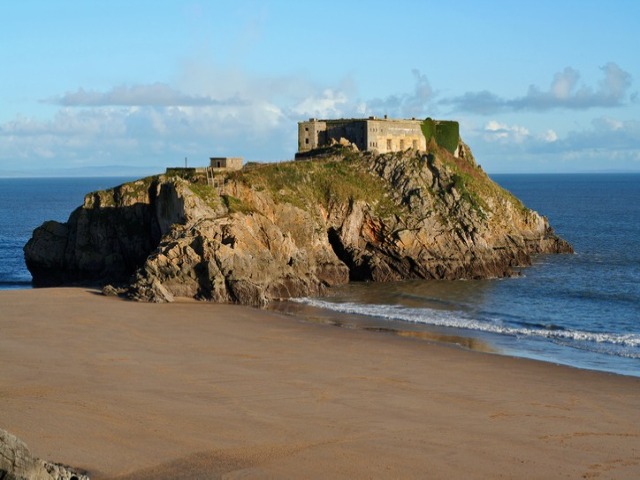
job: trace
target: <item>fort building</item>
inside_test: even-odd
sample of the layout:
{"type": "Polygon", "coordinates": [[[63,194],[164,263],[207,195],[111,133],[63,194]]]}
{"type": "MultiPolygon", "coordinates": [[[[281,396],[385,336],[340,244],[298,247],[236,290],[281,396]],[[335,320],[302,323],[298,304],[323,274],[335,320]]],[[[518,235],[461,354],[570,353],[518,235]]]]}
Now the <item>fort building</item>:
{"type": "Polygon", "coordinates": [[[210,167],[216,169],[238,170],[242,169],[243,165],[243,158],[239,157],[210,157],[210,167]]]}
{"type": "Polygon", "coordinates": [[[376,151],[380,153],[396,152],[411,149],[423,151],[427,149],[427,139],[424,131],[431,131],[438,142],[440,130],[452,133],[451,137],[456,141],[451,153],[457,154],[457,144],[459,140],[459,128],[457,122],[410,119],[390,119],[385,116],[384,118],[370,117],[366,119],[329,119],[321,120],[313,118],[298,123],[298,153],[303,154],[312,150],[347,141],[357,147],[361,151],[376,151]],[[429,126],[425,129],[426,122],[430,122],[429,126]]]}

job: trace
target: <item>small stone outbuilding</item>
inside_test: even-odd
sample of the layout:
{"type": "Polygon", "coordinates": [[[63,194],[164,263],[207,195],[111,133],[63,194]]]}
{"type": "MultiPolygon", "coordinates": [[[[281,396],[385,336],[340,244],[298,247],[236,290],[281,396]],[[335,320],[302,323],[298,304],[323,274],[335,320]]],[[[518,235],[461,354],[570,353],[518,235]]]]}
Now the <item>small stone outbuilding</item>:
{"type": "Polygon", "coordinates": [[[243,157],[210,157],[210,167],[216,169],[240,170],[243,166],[243,157]]]}

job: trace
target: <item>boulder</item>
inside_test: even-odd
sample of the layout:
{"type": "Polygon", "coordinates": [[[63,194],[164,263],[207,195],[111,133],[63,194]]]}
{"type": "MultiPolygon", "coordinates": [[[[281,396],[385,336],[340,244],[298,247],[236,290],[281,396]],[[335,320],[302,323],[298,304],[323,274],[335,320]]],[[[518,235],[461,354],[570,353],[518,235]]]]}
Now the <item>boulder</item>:
{"type": "Polygon", "coordinates": [[[13,435],[1,429],[0,430],[0,480],[89,480],[88,476],[82,473],[77,472],[71,468],[63,465],[41,460],[33,456],[30,452],[25,443],[13,435]]]}

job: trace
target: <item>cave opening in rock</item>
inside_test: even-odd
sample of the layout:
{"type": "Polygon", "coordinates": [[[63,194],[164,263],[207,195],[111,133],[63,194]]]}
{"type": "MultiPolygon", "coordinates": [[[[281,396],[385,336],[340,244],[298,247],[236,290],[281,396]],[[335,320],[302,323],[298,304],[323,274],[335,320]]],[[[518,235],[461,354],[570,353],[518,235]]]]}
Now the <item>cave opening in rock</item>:
{"type": "Polygon", "coordinates": [[[328,240],[335,254],[349,269],[349,281],[366,281],[371,280],[371,272],[368,263],[360,257],[356,257],[356,252],[351,248],[345,247],[343,242],[337,229],[331,227],[328,231],[328,240]]]}

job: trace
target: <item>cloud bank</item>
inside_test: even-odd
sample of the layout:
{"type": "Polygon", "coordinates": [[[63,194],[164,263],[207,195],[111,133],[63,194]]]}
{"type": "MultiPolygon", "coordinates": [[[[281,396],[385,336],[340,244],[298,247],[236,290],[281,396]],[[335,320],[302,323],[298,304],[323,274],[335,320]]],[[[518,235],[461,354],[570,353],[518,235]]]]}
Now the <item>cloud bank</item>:
{"type": "Polygon", "coordinates": [[[17,163],[26,168],[36,168],[40,165],[98,165],[131,164],[163,168],[183,164],[185,157],[201,163],[213,155],[242,155],[248,160],[275,161],[293,158],[297,144],[297,121],[311,117],[357,117],[388,114],[393,117],[420,118],[437,115],[438,105],[448,104],[462,111],[481,115],[468,123],[462,115],[461,134],[481,158],[515,158],[520,155],[588,156],[607,149],[620,158],[640,163],[640,121],[601,116],[582,129],[566,130],[566,117],[547,116],[549,123],[541,129],[531,128],[524,113],[564,108],[575,112],[597,107],[615,108],[632,105],[630,75],[612,62],[602,68],[603,78],[595,88],[581,84],[579,72],[569,67],[556,74],[546,90],[531,86],[525,96],[506,100],[491,92],[473,92],[451,99],[441,99],[425,74],[416,69],[411,72],[414,84],[410,91],[395,93],[383,98],[360,99],[354,81],[348,78],[335,85],[318,85],[303,76],[290,75],[262,78],[239,71],[224,71],[196,66],[187,69],[183,80],[173,85],[159,83],[118,86],[103,92],[82,88],[42,101],[58,109],[50,119],[19,116],[0,125],[0,170],[17,163]],[[508,121],[500,116],[500,112],[510,112],[508,121]],[[489,120],[486,112],[494,112],[489,120]]]}
{"type": "Polygon", "coordinates": [[[391,95],[383,99],[377,98],[361,103],[360,108],[363,115],[382,115],[387,114],[392,117],[403,118],[425,118],[429,113],[430,102],[434,99],[435,94],[426,75],[421,73],[418,69],[412,69],[415,84],[414,89],[411,93],[391,95]]]}
{"type": "Polygon", "coordinates": [[[611,108],[624,105],[628,99],[631,85],[631,75],[612,62],[600,68],[604,77],[596,88],[580,84],[580,72],[570,67],[566,67],[563,71],[556,73],[548,89],[543,90],[532,84],[525,95],[517,98],[509,99],[502,98],[496,94],[488,91],[469,92],[457,97],[442,99],[439,103],[452,107],[456,111],[486,115],[510,111],[545,111],[556,109],[584,110],[599,107],[611,108]]]}
{"type": "Polygon", "coordinates": [[[241,105],[246,102],[237,97],[221,100],[215,99],[209,96],[195,95],[187,95],[164,83],[155,83],[150,85],[120,86],[104,93],[92,91],[87,91],[81,88],[74,92],[69,93],[43,101],[45,103],[49,103],[66,107],[93,107],[116,106],[197,106],[226,105],[241,105]]]}

